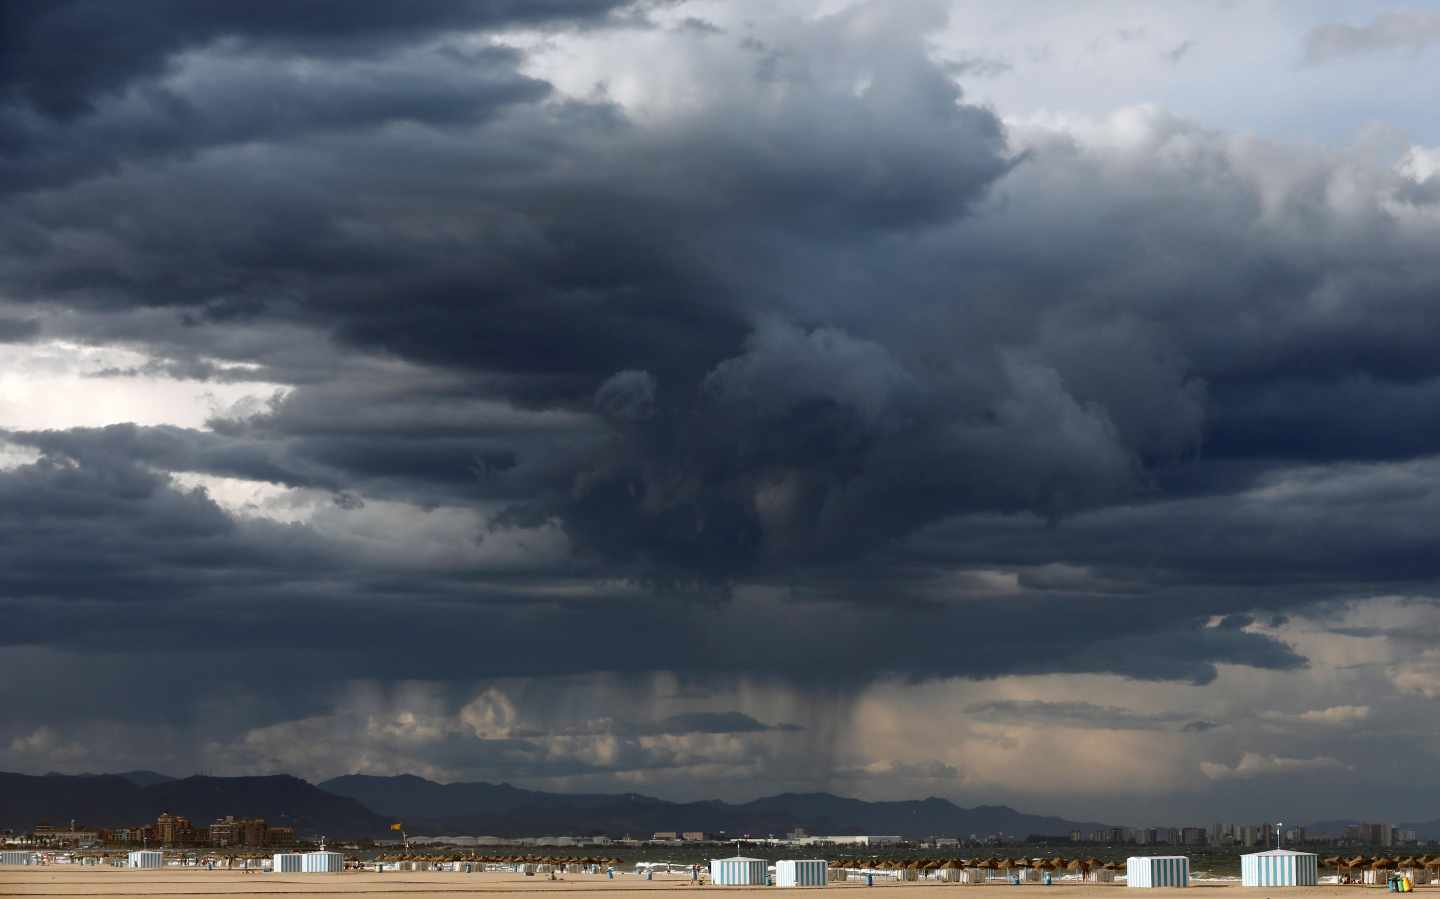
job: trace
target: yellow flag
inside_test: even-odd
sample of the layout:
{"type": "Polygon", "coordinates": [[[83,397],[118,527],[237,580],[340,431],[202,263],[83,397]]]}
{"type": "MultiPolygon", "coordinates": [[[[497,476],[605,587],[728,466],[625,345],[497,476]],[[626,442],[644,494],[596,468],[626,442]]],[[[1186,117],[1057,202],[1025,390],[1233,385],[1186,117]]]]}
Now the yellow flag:
{"type": "Polygon", "coordinates": [[[403,831],[403,823],[393,823],[389,828],[393,831],[403,831]]]}

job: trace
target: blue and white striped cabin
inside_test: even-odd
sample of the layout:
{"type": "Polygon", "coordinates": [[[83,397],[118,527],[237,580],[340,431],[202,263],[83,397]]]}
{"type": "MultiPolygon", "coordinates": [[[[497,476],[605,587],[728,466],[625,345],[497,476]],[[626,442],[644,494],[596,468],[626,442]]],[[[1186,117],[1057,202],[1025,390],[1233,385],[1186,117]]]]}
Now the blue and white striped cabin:
{"type": "Polygon", "coordinates": [[[302,872],[307,873],[339,873],[343,871],[344,865],[344,857],[340,853],[325,851],[314,851],[302,853],[302,872]]]}
{"type": "Polygon", "coordinates": [[[1163,887],[1189,887],[1189,859],[1183,856],[1128,857],[1126,869],[1128,887],[1148,888],[1163,887]]]}
{"type": "Polygon", "coordinates": [[[711,883],[717,885],[729,885],[762,886],[767,884],[768,876],[768,863],[764,860],[736,856],[724,859],[715,859],[711,861],[711,883]]]}
{"type": "Polygon", "coordinates": [[[1277,849],[1264,852],[1242,855],[1241,860],[1242,885],[1256,887],[1285,886],[1318,886],[1318,856],[1312,853],[1277,849]]]}
{"type": "Polygon", "coordinates": [[[6,850],[0,852],[0,865],[28,865],[33,864],[33,854],[29,851],[22,851],[6,850]]]}
{"type": "Polygon", "coordinates": [[[781,860],[776,862],[776,885],[780,887],[822,887],[828,884],[828,863],[824,860],[781,860]]]}
{"type": "Polygon", "coordinates": [[[299,873],[303,871],[302,854],[292,852],[288,853],[275,853],[272,858],[272,873],[299,873]]]}
{"type": "Polygon", "coordinates": [[[162,851],[153,850],[137,850],[128,853],[127,861],[130,868],[161,868],[164,864],[162,851]]]}

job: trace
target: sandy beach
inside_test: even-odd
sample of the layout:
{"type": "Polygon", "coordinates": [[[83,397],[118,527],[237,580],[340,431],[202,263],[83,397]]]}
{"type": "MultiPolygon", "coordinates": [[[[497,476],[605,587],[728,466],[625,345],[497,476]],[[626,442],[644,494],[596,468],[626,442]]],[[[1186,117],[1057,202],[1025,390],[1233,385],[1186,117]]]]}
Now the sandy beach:
{"type": "MultiPolygon", "coordinates": [[[[737,894],[775,893],[776,888],[700,887],[681,877],[659,878],[649,882],[629,874],[611,881],[603,876],[571,875],[562,880],[506,874],[465,874],[438,872],[349,873],[332,875],[283,875],[185,869],[138,870],[80,866],[49,866],[0,870],[0,896],[94,896],[147,898],[160,896],[375,895],[403,894],[416,897],[516,893],[604,893],[619,897],[644,893],[650,899],[681,899],[699,892],[737,894]]],[[[1006,885],[966,886],[953,884],[888,882],[869,888],[860,883],[833,884],[824,889],[844,891],[875,889],[903,892],[914,899],[940,899],[940,895],[986,899],[1013,898],[1015,887],[1006,885]]],[[[1189,893],[1222,890],[1243,897],[1329,899],[1367,888],[1335,885],[1304,888],[1244,888],[1235,883],[1194,884],[1189,890],[1155,889],[1143,894],[1158,899],[1189,893]]],[[[1065,884],[1051,886],[1025,885],[1024,892],[1043,892],[1043,899],[1097,899],[1102,896],[1119,898],[1127,892],[1125,886],[1065,884]]]]}

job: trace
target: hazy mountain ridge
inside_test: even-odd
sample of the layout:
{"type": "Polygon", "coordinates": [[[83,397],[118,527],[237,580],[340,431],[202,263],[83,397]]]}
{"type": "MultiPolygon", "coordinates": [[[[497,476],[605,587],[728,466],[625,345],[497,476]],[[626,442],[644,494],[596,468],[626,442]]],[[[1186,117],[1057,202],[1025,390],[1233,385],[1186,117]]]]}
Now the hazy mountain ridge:
{"type": "Polygon", "coordinates": [[[31,775],[0,773],[0,827],[26,831],[42,821],[58,825],[73,820],[85,826],[110,827],[153,822],[164,811],[185,816],[200,828],[225,815],[263,817],[272,824],[295,826],[297,831],[359,836],[383,832],[387,821],[353,799],[328,792],[289,774],[258,777],[193,777],[161,780],[140,786],[126,775],[31,775]]]}
{"type": "Polygon", "coordinates": [[[1022,836],[1038,833],[1067,834],[1072,830],[1090,830],[1104,826],[1093,822],[1076,822],[1056,817],[1025,814],[1004,806],[981,806],[968,810],[943,799],[870,802],[822,793],[782,794],[742,803],[707,800],[680,804],[638,794],[555,794],[481,782],[441,784],[411,775],[392,777],[350,775],[322,782],[320,788],[356,799],[374,810],[405,820],[411,832],[460,833],[512,836],[567,833],[647,836],[656,831],[700,831],[733,834],[779,834],[801,827],[814,834],[894,834],[909,836],[988,834],[997,831],[1022,836]]]}
{"type": "Polygon", "coordinates": [[[823,793],[787,793],[737,804],[721,801],[674,802],[639,794],[559,794],[481,782],[441,784],[412,775],[389,777],[350,774],[314,785],[293,776],[168,778],[150,771],[121,774],[36,776],[0,773],[0,827],[25,831],[41,822],[107,827],[152,822],[163,811],[186,816],[199,828],[224,815],[264,817],[273,824],[293,825],[300,833],[342,837],[385,836],[392,821],[404,821],[410,834],[485,834],[510,837],[561,834],[647,837],[658,831],[700,831],[731,834],[780,834],[799,828],[818,834],[895,834],[910,837],[1001,833],[1062,835],[1103,825],[1019,812],[1004,806],[961,807],[942,799],[871,802],[823,793]]]}

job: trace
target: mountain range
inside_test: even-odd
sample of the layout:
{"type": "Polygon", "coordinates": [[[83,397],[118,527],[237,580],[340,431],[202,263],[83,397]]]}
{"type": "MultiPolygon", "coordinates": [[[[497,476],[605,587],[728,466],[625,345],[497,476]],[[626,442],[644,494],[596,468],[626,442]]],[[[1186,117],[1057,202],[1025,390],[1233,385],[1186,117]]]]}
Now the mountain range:
{"type": "Polygon", "coordinates": [[[26,831],[38,823],[64,824],[72,820],[86,826],[111,827],[149,823],[165,812],[182,815],[201,827],[222,816],[263,817],[272,824],[296,827],[297,832],[360,836],[381,833],[389,822],[356,800],[331,793],[293,776],[170,778],[150,772],[132,772],[128,774],[28,775],[0,772],[0,828],[26,831]]]}
{"type": "MultiPolygon", "coordinates": [[[[781,834],[800,828],[815,834],[892,834],[910,837],[1003,833],[1020,837],[1038,834],[1061,836],[1075,830],[1090,832],[1108,825],[1024,813],[996,804],[965,809],[943,798],[871,802],[824,793],[787,793],[741,803],[718,801],[674,802],[634,793],[561,794],[481,782],[443,784],[412,775],[387,776],[345,775],[316,785],[292,776],[174,778],[154,771],[138,770],[115,774],[31,775],[0,773],[0,829],[25,831],[42,822],[107,827],[148,823],[164,812],[185,815],[199,827],[226,815],[264,818],[271,823],[293,826],[303,835],[342,837],[383,836],[393,822],[402,821],[411,835],[487,835],[510,837],[565,834],[645,837],[657,831],[695,831],[731,835],[781,834]]],[[[1396,824],[1427,840],[1440,839],[1440,820],[1396,824]]],[[[1306,825],[1310,833],[1339,835],[1352,820],[1334,820],[1306,825]]]]}
{"type": "Polygon", "coordinates": [[[822,793],[788,793],[737,804],[714,800],[678,803],[637,794],[557,794],[521,789],[506,784],[470,783],[440,784],[410,775],[391,777],[349,775],[322,782],[320,787],[436,832],[451,834],[649,834],[659,831],[700,831],[731,834],[782,834],[800,827],[813,834],[893,834],[907,836],[990,834],[1067,834],[1074,829],[1089,830],[1103,825],[1021,813],[1005,806],[983,806],[967,809],[943,799],[870,802],[822,793]]]}
{"type": "Polygon", "coordinates": [[[1104,825],[1022,813],[1003,805],[965,808],[943,799],[870,802],[823,793],[788,793],[737,804],[715,800],[681,803],[635,794],[560,794],[480,782],[441,784],[411,775],[388,777],[349,774],[314,785],[293,776],[171,778],[152,771],[119,774],[45,775],[0,774],[0,827],[25,831],[42,821],[107,827],[150,822],[163,811],[186,816],[199,826],[228,814],[263,817],[274,824],[292,825],[301,833],[346,837],[381,836],[395,820],[404,822],[409,833],[526,836],[558,834],[636,836],[671,830],[731,834],[779,834],[799,828],[822,834],[894,834],[909,837],[1003,833],[1021,836],[1097,829],[1104,825]]]}

